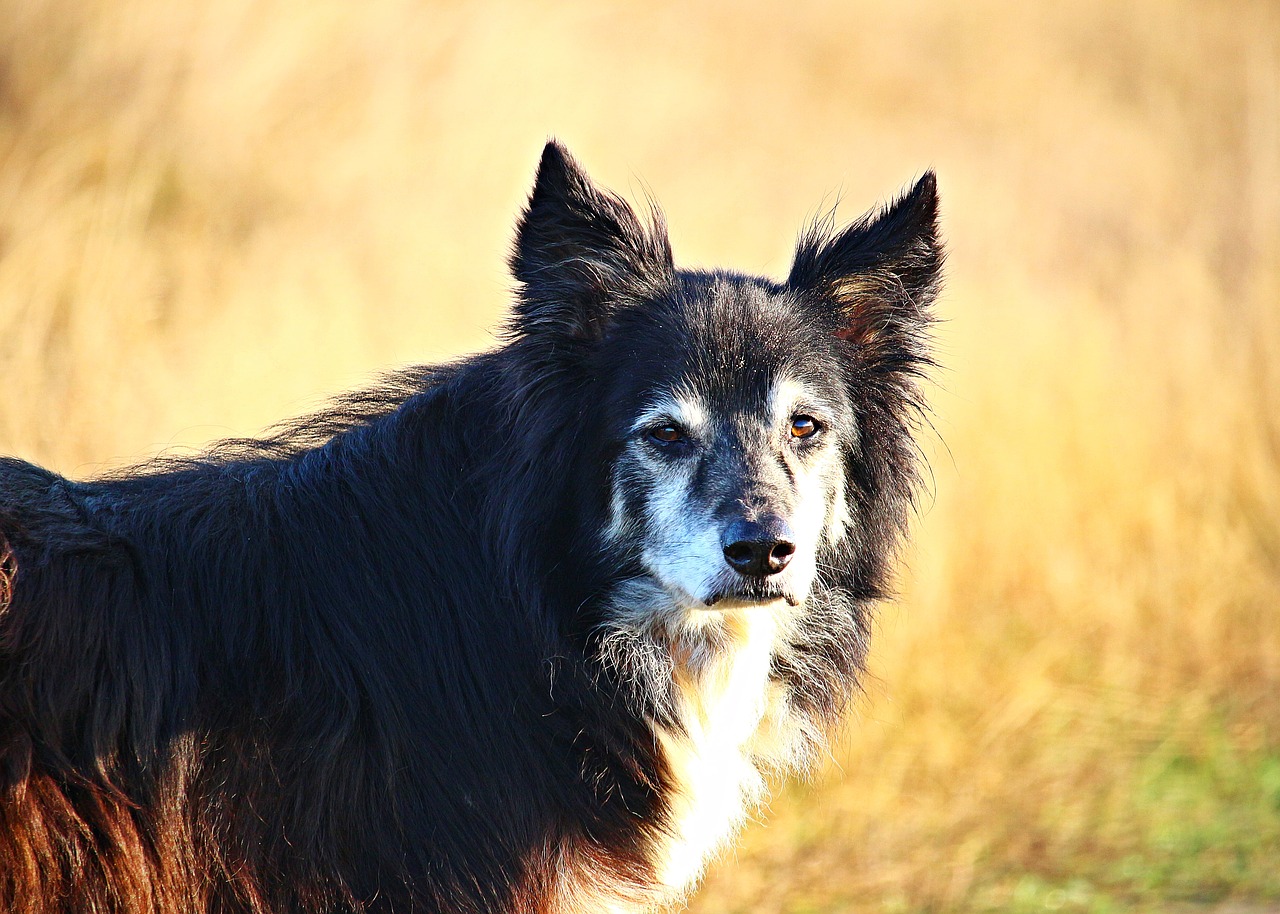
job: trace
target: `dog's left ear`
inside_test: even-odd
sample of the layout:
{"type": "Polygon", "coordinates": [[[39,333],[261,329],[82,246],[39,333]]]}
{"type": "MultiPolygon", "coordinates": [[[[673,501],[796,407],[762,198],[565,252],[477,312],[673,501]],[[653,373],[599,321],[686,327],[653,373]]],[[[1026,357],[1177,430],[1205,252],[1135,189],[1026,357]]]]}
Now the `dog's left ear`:
{"type": "Polygon", "coordinates": [[[787,284],[792,289],[818,297],[835,308],[836,335],[852,344],[867,357],[889,369],[915,369],[928,358],[924,351],[924,331],[930,321],[929,310],[939,290],[943,253],[937,226],[938,200],[935,175],[930,170],[906,193],[882,210],[870,212],[845,229],[833,235],[830,222],[819,222],[801,237],[787,284]]]}
{"type": "Polygon", "coordinates": [[[514,322],[517,332],[550,331],[581,339],[599,339],[613,306],[624,297],[644,296],[670,284],[673,273],[672,255],[664,226],[655,212],[653,228],[644,226],[629,205],[618,196],[597,188],[563,146],[553,140],[545,146],[529,203],[518,226],[510,267],[521,286],[514,322]]]}

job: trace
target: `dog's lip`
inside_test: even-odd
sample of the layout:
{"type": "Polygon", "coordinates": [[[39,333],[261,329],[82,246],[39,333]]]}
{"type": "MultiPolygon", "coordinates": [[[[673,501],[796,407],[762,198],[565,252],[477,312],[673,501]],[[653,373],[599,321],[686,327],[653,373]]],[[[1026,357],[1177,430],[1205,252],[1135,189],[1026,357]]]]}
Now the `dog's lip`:
{"type": "Polygon", "coordinates": [[[703,601],[706,607],[711,608],[723,601],[730,600],[735,602],[762,605],[784,599],[790,606],[798,606],[799,600],[792,594],[782,590],[773,591],[724,589],[713,594],[703,601]]]}

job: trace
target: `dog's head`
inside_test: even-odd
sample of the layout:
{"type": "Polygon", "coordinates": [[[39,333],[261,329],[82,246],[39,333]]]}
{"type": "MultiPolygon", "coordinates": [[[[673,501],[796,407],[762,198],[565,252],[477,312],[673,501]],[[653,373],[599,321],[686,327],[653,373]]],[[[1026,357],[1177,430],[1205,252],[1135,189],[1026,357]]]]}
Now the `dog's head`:
{"type": "Polygon", "coordinates": [[[560,146],[547,145],[527,211],[519,227],[511,266],[521,288],[512,330],[541,351],[541,370],[581,379],[576,432],[600,449],[599,542],[603,550],[641,569],[630,585],[668,608],[689,611],[782,601],[803,605],[818,581],[853,573],[870,596],[879,585],[888,546],[896,539],[913,480],[912,413],[919,402],[914,382],[928,362],[926,332],[940,268],[935,180],[929,173],[895,203],[838,232],[827,221],[802,236],[789,277],[781,283],[729,273],[675,270],[660,217],[646,226],[623,200],[597,188],[560,146]]]}

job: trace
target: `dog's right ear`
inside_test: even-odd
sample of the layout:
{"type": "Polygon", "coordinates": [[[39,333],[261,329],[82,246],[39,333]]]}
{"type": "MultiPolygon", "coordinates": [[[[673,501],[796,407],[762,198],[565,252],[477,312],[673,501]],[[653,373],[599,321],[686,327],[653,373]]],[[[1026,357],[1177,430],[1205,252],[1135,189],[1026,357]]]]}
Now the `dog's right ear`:
{"type": "Polygon", "coordinates": [[[564,148],[553,140],[545,145],[531,197],[518,226],[510,267],[521,286],[513,323],[516,333],[552,332],[580,339],[599,339],[614,305],[620,300],[650,294],[669,284],[673,275],[672,255],[665,228],[655,211],[653,228],[645,227],[628,204],[614,194],[598,189],[564,148]]]}

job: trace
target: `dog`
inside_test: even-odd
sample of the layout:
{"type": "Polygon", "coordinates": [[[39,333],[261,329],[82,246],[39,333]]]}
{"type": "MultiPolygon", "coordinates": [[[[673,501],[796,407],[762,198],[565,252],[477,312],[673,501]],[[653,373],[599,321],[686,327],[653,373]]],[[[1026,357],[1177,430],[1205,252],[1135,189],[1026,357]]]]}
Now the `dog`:
{"type": "Polygon", "coordinates": [[[874,605],[885,597],[919,479],[916,443],[942,257],[932,172],[892,203],[841,229],[825,217],[802,235],[786,281],[675,268],[661,216],[641,219],[624,200],[597,187],[560,144],[546,145],[510,261],[518,292],[498,347],[455,363],[405,371],[259,440],[226,442],[195,458],[168,458],[81,483],[13,458],[0,460],[0,908],[13,914],[229,912],[639,912],[681,901],[763,798],[770,777],[809,769],[860,687],[874,605]]]}

